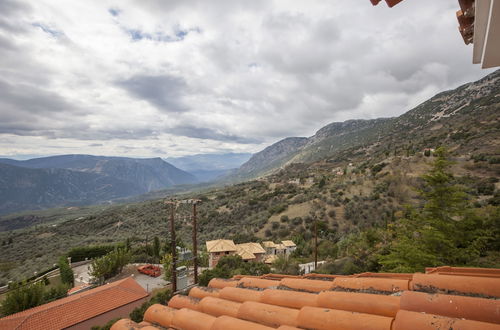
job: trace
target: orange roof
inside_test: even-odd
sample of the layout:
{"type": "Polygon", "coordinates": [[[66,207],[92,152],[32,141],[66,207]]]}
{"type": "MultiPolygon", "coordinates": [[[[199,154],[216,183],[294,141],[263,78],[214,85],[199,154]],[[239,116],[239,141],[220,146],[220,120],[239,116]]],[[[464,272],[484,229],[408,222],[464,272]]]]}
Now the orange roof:
{"type": "Polygon", "coordinates": [[[312,276],[297,276],[270,274],[258,277],[238,276],[230,280],[213,279],[207,288],[198,287],[191,289],[189,296],[178,295],[170,300],[168,306],[154,305],[147,310],[144,319],[149,323],[140,325],[128,320],[122,320],[113,326],[111,330],[132,329],[155,329],[154,326],[186,330],[197,329],[215,330],[220,329],[279,329],[283,330],[300,329],[371,329],[375,330],[478,329],[500,329],[500,269],[438,267],[429,269],[429,273],[401,274],[365,273],[348,276],[341,276],[316,274],[312,276]]]}
{"type": "Polygon", "coordinates": [[[129,277],[129,278],[105,285],[80,293],[76,294],[5,317],[0,319],[0,329],[27,329],[32,330],[61,329],[69,327],[97,316],[148,296],[148,294],[134,279],[129,277]]]}

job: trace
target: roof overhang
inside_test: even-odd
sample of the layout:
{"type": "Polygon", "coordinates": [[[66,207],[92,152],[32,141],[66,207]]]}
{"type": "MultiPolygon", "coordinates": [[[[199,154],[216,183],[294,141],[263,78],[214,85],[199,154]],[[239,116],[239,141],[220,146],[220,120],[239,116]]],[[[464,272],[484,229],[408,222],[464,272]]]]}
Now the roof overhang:
{"type": "Polygon", "coordinates": [[[475,7],[474,32],[473,38],[474,42],[473,55],[473,64],[481,64],[481,68],[490,68],[500,66],[500,0],[475,0],[475,7]]]}

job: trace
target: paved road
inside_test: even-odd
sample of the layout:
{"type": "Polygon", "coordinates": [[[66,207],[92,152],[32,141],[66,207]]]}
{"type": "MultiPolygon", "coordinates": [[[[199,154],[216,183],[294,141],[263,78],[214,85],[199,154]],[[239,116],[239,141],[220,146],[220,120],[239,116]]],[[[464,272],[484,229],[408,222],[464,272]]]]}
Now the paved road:
{"type": "Polygon", "coordinates": [[[87,265],[83,265],[75,267],[73,269],[75,280],[75,286],[86,284],[90,284],[90,279],[89,270],[88,268],[90,264],[85,264],[87,265]]]}
{"type": "MultiPolygon", "coordinates": [[[[107,283],[112,282],[132,276],[147,292],[151,292],[155,289],[162,288],[166,287],[171,282],[163,280],[163,273],[158,277],[152,277],[142,274],[137,271],[137,267],[144,264],[130,264],[125,266],[122,272],[118,275],[106,281],[107,283]]],[[[73,268],[75,276],[75,286],[77,286],[90,283],[89,264],[85,265],[79,266],[73,268]]],[[[193,284],[193,279],[191,274],[188,280],[188,285],[193,284]]],[[[202,269],[198,272],[201,273],[202,269]]]]}

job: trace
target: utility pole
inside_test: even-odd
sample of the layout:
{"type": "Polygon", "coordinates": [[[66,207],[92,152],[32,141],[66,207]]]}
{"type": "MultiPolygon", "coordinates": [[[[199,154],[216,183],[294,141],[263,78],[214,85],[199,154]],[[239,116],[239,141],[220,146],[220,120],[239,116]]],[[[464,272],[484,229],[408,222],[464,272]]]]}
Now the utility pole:
{"type": "Polygon", "coordinates": [[[193,203],[193,231],[192,235],[193,239],[193,258],[194,278],[194,284],[198,284],[198,268],[197,247],[197,211],[196,206],[197,208],[197,203],[202,202],[199,200],[194,200],[193,203]]]}
{"type": "Polygon", "coordinates": [[[314,264],[315,270],[317,269],[318,253],[317,248],[318,250],[317,237],[317,220],[315,217],[314,224],[314,246],[315,244],[314,251],[314,257],[315,259],[314,264]]]}
{"type": "Polygon", "coordinates": [[[177,204],[177,202],[173,200],[169,200],[171,201],[167,201],[164,203],[171,206],[170,223],[171,238],[172,260],[172,291],[174,294],[177,290],[177,271],[176,266],[177,262],[176,247],[176,243],[175,226],[174,222],[175,212],[175,208],[177,204]]]}

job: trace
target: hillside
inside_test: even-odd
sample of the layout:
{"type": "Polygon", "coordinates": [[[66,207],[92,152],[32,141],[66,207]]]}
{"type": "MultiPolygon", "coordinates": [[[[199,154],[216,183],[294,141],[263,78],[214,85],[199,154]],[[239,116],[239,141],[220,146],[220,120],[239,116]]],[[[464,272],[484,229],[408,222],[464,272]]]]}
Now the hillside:
{"type": "Polygon", "coordinates": [[[0,182],[6,183],[0,188],[2,193],[1,197],[0,214],[24,210],[70,205],[86,205],[106,201],[117,198],[138,195],[180,184],[188,184],[196,182],[196,178],[192,175],[175,167],[159,158],[145,159],[138,159],[119,157],[108,157],[84,155],[61,155],[20,161],[5,159],[0,159],[2,166],[0,173],[0,182]]]}
{"type": "Polygon", "coordinates": [[[180,157],[170,157],[165,160],[177,167],[194,175],[201,182],[209,182],[221,177],[238,168],[249,159],[252,155],[248,153],[229,153],[225,154],[199,154],[180,157]]]}
{"type": "Polygon", "coordinates": [[[234,177],[239,178],[252,178],[271,173],[289,164],[323,160],[334,161],[344,161],[358,157],[380,157],[400,151],[414,152],[428,148],[433,148],[440,144],[445,144],[461,153],[468,153],[479,150],[484,153],[491,154],[498,150],[496,139],[499,127],[498,119],[500,91],[500,69],[482,79],[439,94],[397,118],[385,118],[370,120],[350,120],[340,123],[332,123],[318,130],[314,136],[307,138],[288,138],[278,142],[256,154],[246,163],[242,165],[234,177]],[[299,143],[288,143],[291,141],[299,143]]]}
{"type": "MultiPolygon", "coordinates": [[[[199,209],[199,231],[200,247],[207,239],[230,238],[237,240],[273,240],[292,238],[300,243],[301,261],[310,261],[314,220],[320,223],[320,258],[346,258],[354,260],[367,271],[380,270],[380,265],[371,259],[369,251],[383,248],[398,236],[392,232],[408,214],[408,204],[419,210],[425,201],[418,192],[423,188],[423,175],[429,171],[435,159],[432,149],[444,144],[450,151],[452,180],[466,191],[469,213],[476,223],[467,230],[485,230],[489,240],[498,238],[498,232],[491,230],[491,223],[498,223],[500,199],[500,159],[498,151],[500,136],[498,117],[500,102],[500,76],[497,72],[479,81],[438,95],[398,118],[335,123],[320,129],[314,137],[293,139],[271,146],[251,159],[243,166],[244,174],[257,175],[259,171],[272,172],[267,176],[226,187],[210,188],[203,192],[190,192],[176,197],[202,199],[199,209]]],[[[163,242],[168,238],[167,209],[162,199],[120,205],[26,213],[0,218],[0,241],[3,253],[0,258],[1,282],[25,276],[52,264],[58,256],[73,246],[119,242],[129,238],[140,245],[158,235],[163,242]],[[32,223],[30,227],[21,228],[24,221],[32,223]]],[[[181,206],[178,210],[177,227],[180,238],[189,245],[191,234],[189,206],[181,206]]],[[[473,260],[476,266],[499,266],[499,252],[482,249],[473,260]]]]}

